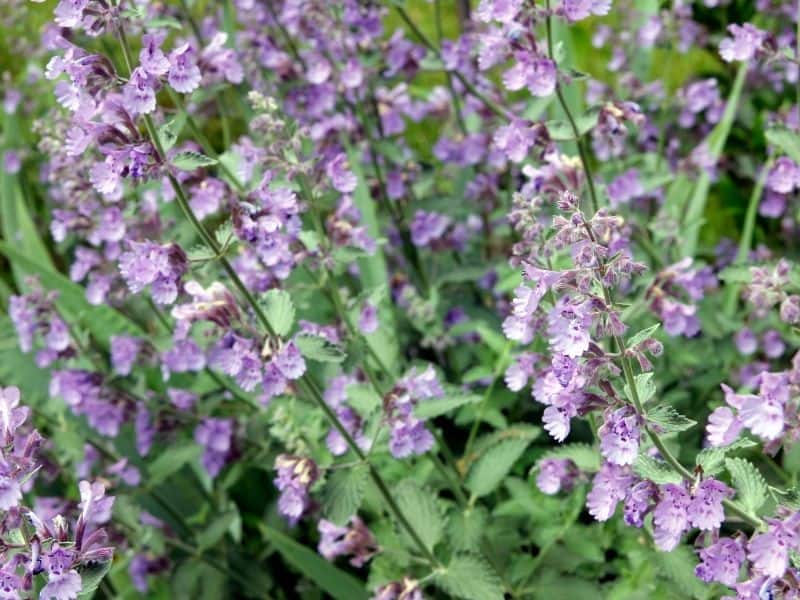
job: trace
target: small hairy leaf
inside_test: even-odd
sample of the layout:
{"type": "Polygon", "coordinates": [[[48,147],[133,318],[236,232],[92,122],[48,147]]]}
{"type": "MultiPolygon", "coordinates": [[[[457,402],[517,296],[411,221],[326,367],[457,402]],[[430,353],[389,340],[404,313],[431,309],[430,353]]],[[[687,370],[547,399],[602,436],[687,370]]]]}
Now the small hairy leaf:
{"type": "Polygon", "coordinates": [[[777,125],[771,127],[766,130],[765,135],[768,142],[785,153],[795,162],[800,164],[800,136],[783,125],[777,125]]]}
{"type": "Polygon", "coordinates": [[[697,560],[693,552],[686,546],[679,546],[672,551],[664,553],[658,553],[656,562],[664,576],[675,583],[685,597],[700,598],[706,598],[706,586],[696,577],[694,570],[697,560]]]}
{"type": "Polygon", "coordinates": [[[462,395],[450,395],[439,398],[432,398],[421,401],[414,409],[414,415],[419,418],[424,419],[433,418],[447,413],[455,409],[468,404],[474,404],[482,401],[482,395],[478,394],[464,394],[462,395]]]}
{"type": "Polygon", "coordinates": [[[432,551],[434,547],[442,538],[445,525],[445,519],[434,495],[420,487],[416,481],[407,479],[396,486],[394,493],[395,499],[401,511],[405,516],[413,529],[428,549],[432,551]]]}
{"type": "Polygon", "coordinates": [[[671,406],[666,404],[662,404],[647,411],[646,420],[655,425],[664,433],[680,432],[688,429],[696,425],[696,421],[692,420],[681,414],[671,406]]]}
{"type": "Polygon", "coordinates": [[[468,551],[479,547],[480,541],[487,523],[487,512],[485,508],[478,506],[477,507],[453,514],[450,518],[447,529],[448,540],[450,547],[456,550],[468,551]]]}
{"type": "Polygon", "coordinates": [[[696,457],[696,464],[702,468],[705,475],[712,475],[717,473],[722,470],[725,460],[727,454],[738,449],[750,447],[756,444],[752,441],[747,439],[741,439],[725,447],[711,447],[701,450],[696,457]]]}
{"type": "Polygon", "coordinates": [[[657,460],[645,454],[639,454],[633,467],[635,472],[642,478],[651,480],[657,484],[673,483],[677,484],[681,482],[681,476],[673,471],[666,463],[657,460]]]}
{"type": "Polygon", "coordinates": [[[323,512],[325,518],[338,525],[344,525],[350,517],[356,514],[362,502],[367,483],[368,471],[366,465],[360,464],[350,468],[335,470],[327,482],[323,496],[323,512]]]}
{"type": "MultiPolygon", "coordinates": [[[[635,381],[636,391],[641,405],[646,403],[655,396],[656,390],[655,384],[652,382],[653,372],[636,374],[635,377],[635,381]]],[[[625,392],[628,398],[633,402],[633,395],[627,384],[625,386],[625,392]]]]}
{"type": "Polygon", "coordinates": [[[201,153],[192,151],[185,151],[177,154],[172,158],[171,162],[174,167],[186,171],[192,171],[198,168],[217,164],[218,161],[201,153]]]}
{"type": "Polygon", "coordinates": [[[342,348],[326,339],[318,336],[304,334],[297,337],[293,340],[305,358],[321,362],[330,362],[337,363],[341,362],[346,358],[346,354],[342,348]]]}
{"type": "Polygon", "coordinates": [[[284,336],[288,334],[294,322],[295,316],[295,308],[293,302],[289,293],[284,290],[272,289],[262,295],[259,301],[263,308],[267,319],[277,335],[284,336]]]}
{"type": "Polygon", "coordinates": [[[435,580],[437,585],[450,595],[467,600],[502,600],[504,596],[502,583],[498,575],[483,557],[473,554],[460,554],[453,557],[443,573],[437,575],[435,580]]]}
{"type": "Polygon", "coordinates": [[[113,563],[112,559],[107,561],[97,562],[80,566],[78,570],[81,577],[81,582],[82,588],[78,596],[78,600],[88,600],[93,597],[102,580],[109,571],[113,563]]]}
{"type": "Polygon", "coordinates": [[[629,338],[627,342],[627,347],[632,348],[640,344],[646,340],[652,337],[656,330],[658,330],[660,326],[660,322],[653,325],[638,332],[629,338]]]}
{"type": "Polygon", "coordinates": [[[479,497],[489,494],[499,485],[528,447],[530,439],[512,439],[504,440],[491,447],[473,464],[466,481],[466,486],[474,496],[479,497]]]}
{"type": "Polygon", "coordinates": [[[751,463],[745,459],[741,458],[729,458],[725,460],[726,468],[731,475],[735,487],[737,491],[737,497],[740,503],[752,514],[757,514],[758,509],[763,505],[767,498],[767,486],[759,470],[751,463]]]}
{"type": "Polygon", "coordinates": [[[590,445],[578,443],[574,443],[559,447],[550,452],[545,455],[546,458],[559,458],[571,460],[581,471],[594,472],[600,469],[600,455],[597,449],[590,445]]]}

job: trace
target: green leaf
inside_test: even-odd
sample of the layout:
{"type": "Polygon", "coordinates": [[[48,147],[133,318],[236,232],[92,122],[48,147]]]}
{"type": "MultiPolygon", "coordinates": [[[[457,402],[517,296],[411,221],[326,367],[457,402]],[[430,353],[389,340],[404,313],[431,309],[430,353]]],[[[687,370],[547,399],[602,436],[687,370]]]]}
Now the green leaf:
{"type": "Polygon", "coordinates": [[[171,162],[174,167],[186,171],[192,171],[198,168],[215,165],[218,161],[201,153],[193,151],[186,151],[177,154],[172,158],[171,162]]]}
{"type": "Polygon", "coordinates": [[[271,289],[261,296],[259,302],[263,308],[267,319],[277,335],[282,336],[286,336],[290,331],[295,319],[295,308],[293,302],[289,293],[284,290],[275,289],[271,289]]]}
{"type": "Polygon", "coordinates": [[[487,510],[480,505],[471,509],[467,509],[463,512],[457,512],[452,515],[448,523],[447,532],[447,537],[450,547],[455,550],[468,551],[479,547],[488,519],[487,510]]]}
{"type": "Polygon", "coordinates": [[[600,454],[596,448],[588,444],[574,443],[561,446],[546,454],[546,458],[559,458],[571,460],[580,470],[588,472],[595,472],[599,470],[601,461],[600,454]]]}
{"type": "Polygon", "coordinates": [[[368,478],[368,468],[363,464],[359,464],[353,467],[335,470],[332,476],[328,479],[323,496],[322,509],[325,518],[338,525],[344,525],[350,517],[356,514],[362,502],[368,478]]]}
{"type": "MultiPolygon", "coordinates": [[[[637,395],[640,402],[643,405],[655,396],[656,390],[655,384],[652,382],[653,372],[638,374],[634,377],[637,395]]],[[[626,384],[624,389],[627,396],[633,402],[633,396],[627,384],[626,384]]]]}
{"type": "Polygon", "coordinates": [[[640,331],[632,336],[628,339],[627,344],[628,348],[633,348],[640,344],[646,340],[651,338],[655,332],[660,327],[660,323],[657,323],[640,331]]]}
{"type": "Polygon", "coordinates": [[[175,29],[176,30],[181,30],[183,27],[181,23],[176,19],[169,17],[162,17],[148,20],[145,24],[145,27],[148,29],[163,28],[162,27],[175,29]]]}
{"type": "MultiPolygon", "coordinates": [[[[416,481],[408,479],[395,486],[394,495],[396,503],[417,535],[431,552],[435,546],[442,538],[445,526],[445,519],[434,495],[428,490],[423,489],[416,481]]],[[[401,528],[401,532],[405,534],[405,530],[401,528]]]]}
{"type": "Polygon", "coordinates": [[[196,537],[198,548],[202,550],[213,547],[222,539],[232,526],[240,517],[237,511],[233,510],[224,513],[215,519],[202,531],[198,533],[196,537]]]}
{"type": "Polygon", "coordinates": [[[639,454],[633,466],[635,472],[644,479],[648,479],[659,485],[669,483],[679,484],[682,480],[681,476],[674,471],[665,463],[645,454],[639,454]]]}
{"type": "Polygon", "coordinates": [[[169,151],[176,143],[183,127],[186,121],[186,117],[185,113],[181,112],[177,116],[159,127],[157,133],[161,142],[162,146],[165,151],[169,151]]]}
{"type": "Polygon", "coordinates": [[[657,426],[662,433],[670,433],[684,431],[696,425],[696,421],[692,420],[681,414],[671,406],[666,404],[662,404],[647,411],[646,417],[649,422],[657,426]]]}
{"type": "Polygon", "coordinates": [[[754,441],[746,439],[740,439],[728,446],[724,447],[709,447],[702,450],[697,454],[696,461],[696,465],[702,468],[704,475],[713,475],[721,471],[728,453],[738,449],[751,447],[755,445],[754,441]]]}
{"type": "Polygon", "coordinates": [[[491,447],[473,464],[466,481],[466,486],[474,496],[479,497],[489,494],[499,485],[522,455],[530,443],[530,439],[510,439],[502,441],[491,447]]]}
{"type": "MultiPolygon", "coordinates": [[[[555,141],[570,141],[575,140],[575,136],[572,126],[568,120],[552,120],[545,123],[546,127],[551,139],[555,141]]],[[[600,112],[600,107],[593,107],[583,114],[574,119],[580,138],[590,131],[597,125],[600,112]]]]}
{"type": "Polygon", "coordinates": [[[148,484],[153,487],[165,480],[170,476],[180,470],[183,466],[196,460],[200,457],[202,450],[200,446],[193,442],[183,442],[185,443],[171,446],[169,451],[158,455],[156,459],[148,466],[148,484]]]}
{"type": "Polygon", "coordinates": [[[111,560],[94,562],[90,564],[82,565],[78,568],[78,573],[80,574],[82,587],[81,591],[78,595],[78,600],[88,600],[93,597],[102,580],[109,571],[113,563],[112,559],[111,560]]]}
{"type": "Polygon", "coordinates": [[[765,136],[768,142],[785,153],[795,162],[800,164],[800,135],[783,125],[776,125],[769,128],[765,131],[765,136]]]}
{"type": "Polygon", "coordinates": [[[763,505],[767,498],[767,486],[759,470],[751,463],[745,459],[741,458],[729,458],[725,460],[726,468],[731,475],[733,483],[737,490],[737,498],[749,513],[756,515],[759,508],[763,505]]]}
{"type": "Polygon", "coordinates": [[[443,573],[436,576],[435,583],[450,595],[467,600],[503,600],[504,596],[502,582],[498,575],[483,557],[473,554],[460,554],[453,557],[443,573]]]}
{"type": "Polygon", "coordinates": [[[417,418],[424,419],[428,419],[438,417],[464,405],[477,403],[481,401],[483,397],[479,394],[465,394],[461,395],[449,395],[439,398],[432,398],[421,401],[414,409],[414,414],[417,418]]]}
{"type": "Polygon", "coordinates": [[[672,551],[655,555],[655,562],[659,567],[664,576],[675,583],[684,597],[701,598],[707,597],[706,585],[697,578],[694,572],[697,561],[695,554],[686,546],[680,545],[672,551]]]}
{"type": "Polygon", "coordinates": [[[262,523],[260,527],[265,538],[282,556],[289,563],[307,578],[315,583],[322,590],[337,600],[367,600],[369,596],[362,582],[336,567],[322,558],[315,552],[301,545],[281,532],[262,523]]]}
{"type": "Polygon", "coordinates": [[[346,354],[342,348],[326,339],[318,336],[305,334],[296,336],[294,341],[301,353],[308,359],[320,362],[325,362],[340,363],[346,358],[346,354]]]}

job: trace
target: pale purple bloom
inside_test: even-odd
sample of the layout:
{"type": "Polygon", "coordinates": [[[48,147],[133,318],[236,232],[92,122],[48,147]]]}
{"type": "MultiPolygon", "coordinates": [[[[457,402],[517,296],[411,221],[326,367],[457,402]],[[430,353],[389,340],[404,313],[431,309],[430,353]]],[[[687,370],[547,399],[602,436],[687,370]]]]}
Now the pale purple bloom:
{"type": "Polygon", "coordinates": [[[161,49],[161,45],[165,37],[164,33],[147,33],[142,36],[142,48],[139,55],[140,65],[147,73],[154,77],[161,77],[167,74],[170,68],[170,63],[166,56],[161,49]]]}
{"type": "Polygon", "coordinates": [[[628,467],[622,467],[609,463],[603,463],[592,481],[592,488],[588,493],[586,502],[589,513],[598,521],[606,521],[613,515],[618,503],[624,499],[630,486],[633,482],[633,478],[628,467]]]}
{"type": "Polygon", "coordinates": [[[127,335],[118,335],[110,337],[111,357],[112,367],[117,374],[125,376],[130,374],[132,368],[143,346],[143,342],[141,339],[127,335]]]}
{"type": "Polygon", "coordinates": [[[417,210],[410,227],[412,242],[419,247],[425,247],[430,245],[441,238],[451,223],[450,218],[440,213],[417,210]]]}
{"type": "Polygon", "coordinates": [[[358,182],[357,178],[350,168],[347,157],[344,153],[338,153],[326,166],[326,173],[335,189],[341,193],[346,194],[352,193],[356,189],[358,182]]]}
{"type": "Polygon", "coordinates": [[[570,302],[566,297],[560,299],[556,305],[550,312],[548,316],[548,334],[550,338],[551,349],[555,352],[574,358],[581,356],[588,348],[591,340],[589,331],[592,322],[587,303],[570,302]]]}
{"type": "Polygon", "coordinates": [[[47,583],[41,591],[39,596],[40,600],[73,600],[77,598],[82,588],[81,578],[77,571],[73,568],[76,556],[74,551],[66,548],[61,548],[58,544],[54,544],[50,551],[43,556],[42,563],[48,574],[47,583]]]}
{"type": "Polygon", "coordinates": [[[282,454],[275,458],[275,466],[277,473],[274,483],[281,493],[278,502],[279,513],[286,517],[290,525],[294,525],[313,506],[309,493],[309,489],[318,478],[318,470],[316,465],[311,459],[282,454]]]}
{"type": "Polygon", "coordinates": [[[777,159],[770,170],[767,179],[766,184],[769,189],[780,194],[791,194],[800,184],[800,168],[794,161],[784,156],[777,159]]]}
{"type": "Polygon", "coordinates": [[[637,459],[640,439],[639,417],[630,407],[623,407],[606,414],[605,422],[598,430],[601,452],[608,462],[619,465],[630,465],[637,459]]]}
{"type": "Polygon", "coordinates": [[[568,492],[572,487],[578,473],[577,469],[573,462],[568,459],[550,458],[544,458],[539,461],[537,466],[538,470],[536,481],[537,486],[544,494],[553,495],[563,490],[568,492]]]}
{"type": "Polygon", "coordinates": [[[747,61],[752,59],[765,41],[767,36],[765,32],[748,23],[742,25],[732,24],[728,26],[728,30],[732,37],[723,39],[719,47],[721,57],[727,62],[738,61],[747,61]]]}
{"type": "Polygon", "coordinates": [[[728,406],[716,408],[709,416],[706,430],[708,443],[714,447],[720,447],[729,445],[737,439],[743,427],[743,425],[732,410],[728,406]]]}
{"type": "Polygon", "coordinates": [[[732,490],[722,482],[709,477],[698,484],[688,508],[690,524],[702,530],[710,530],[717,529],[722,523],[725,517],[722,503],[723,499],[732,495],[732,490]]]}
{"type": "Polygon", "coordinates": [[[562,0],[560,11],[568,20],[573,22],[584,19],[592,15],[602,16],[610,12],[612,0],[562,0]]]}
{"type": "Polygon", "coordinates": [[[625,498],[624,505],[624,520],[627,525],[639,528],[643,526],[645,516],[653,507],[652,502],[656,498],[658,491],[657,486],[652,482],[648,480],[644,480],[635,484],[630,490],[625,498]]]}
{"type": "Polygon", "coordinates": [[[673,484],[667,484],[661,487],[660,498],[654,509],[653,516],[654,535],[655,545],[661,550],[669,552],[676,547],[684,531],[688,528],[689,522],[688,510],[690,502],[690,497],[688,493],[683,487],[673,484]]]}
{"type": "Polygon", "coordinates": [[[494,20],[504,24],[511,23],[519,11],[523,4],[523,0],[481,0],[475,12],[475,16],[482,21],[487,22],[494,20]]]}
{"type": "Polygon", "coordinates": [[[741,566],[745,559],[745,551],[742,542],[738,539],[720,538],[717,542],[699,551],[701,562],[695,569],[695,573],[698,578],[707,583],[716,581],[725,585],[732,586],[736,584],[741,566]]]}
{"type": "Polygon", "coordinates": [[[217,476],[226,463],[230,460],[233,444],[233,429],[234,423],[232,419],[214,418],[209,417],[202,420],[195,430],[194,435],[195,441],[203,447],[202,463],[209,475],[213,478],[217,476]]]}
{"type": "Polygon", "coordinates": [[[607,190],[611,206],[616,208],[621,204],[626,204],[645,193],[639,178],[639,173],[637,169],[629,169],[609,183],[607,190]]]}
{"type": "Polygon", "coordinates": [[[350,564],[356,567],[361,567],[377,552],[378,548],[377,542],[372,534],[360,518],[352,516],[347,527],[340,527],[324,519],[319,519],[318,528],[321,535],[318,547],[319,553],[328,560],[332,561],[339,556],[350,556],[350,564]]]}
{"type": "Polygon", "coordinates": [[[506,155],[508,159],[515,163],[522,162],[526,157],[530,148],[535,144],[538,137],[535,129],[525,122],[517,120],[505,125],[498,127],[493,137],[493,143],[495,147],[506,155]]]}
{"type": "Polygon", "coordinates": [[[751,329],[744,327],[734,337],[734,341],[738,350],[741,354],[746,356],[754,353],[758,347],[758,342],[754,333],[751,329]]]}
{"type": "Polygon", "coordinates": [[[170,68],[168,74],[168,84],[179,93],[189,93],[195,90],[199,86],[201,79],[201,73],[196,61],[196,54],[189,44],[185,44],[171,51],[169,56],[170,68]]]}
{"type": "Polygon", "coordinates": [[[123,102],[126,109],[132,114],[147,114],[153,112],[156,107],[156,101],[153,77],[146,72],[143,68],[137,67],[132,73],[128,82],[123,88],[123,102]]]}
{"type": "Polygon", "coordinates": [[[188,260],[180,247],[174,244],[160,245],[147,241],[145,242],[130,242],[130,250],[120,255],[119,260],[119,271],[133,293],[140,293],[146,286],[151,285],[151,294],[154,301],[160,304],[171,304],[177,298],[179,281],[188,268],[188,260]]]}
{"type": "Polygon", "coordinates": [[[796,523],[796,517],[791,517],[786,522],[774,519],[768,519],[769,525],[767,532],[754,535],[748,545],[748,557],[757,573],[773,577],[782,577],[788,568],[789,560],[789,551],[797,548],[799,542],[796,523]]]}
{"type": "Polygon", "coordinates": [[[548,96],[554,92],[557,81],[557,71],[555,63],[550,59],[537,57],[525,52],[518,52],[516,55],[517,63],[503,74],[503,83],[507,89],[514,91],[527,87],[531,94],[538,97],[548,96]]]}
{"type": "Polygon", "coordinates": [[[377,307],[370,302],[365,302],[360,312],[359,316],[358,325],[361,332],[365,334],[374,333],[379,327],[377,307]]]}
{"type": "Polygon", "coordinates": [[[768,358],[776,359],[783,355],[786,348],[786,346],[782,339],[781,335],[777,330],[771,329],[763,334],[762,340],[764,352],[768,358]]]}
{"type": "Polygon", "coordinates": [[[274,364],[285,377],[291,380],[299,379],[306,372],[306,363],[300,351],[293,342],[288,342],[278,352],[273,359],[274,364]]]}

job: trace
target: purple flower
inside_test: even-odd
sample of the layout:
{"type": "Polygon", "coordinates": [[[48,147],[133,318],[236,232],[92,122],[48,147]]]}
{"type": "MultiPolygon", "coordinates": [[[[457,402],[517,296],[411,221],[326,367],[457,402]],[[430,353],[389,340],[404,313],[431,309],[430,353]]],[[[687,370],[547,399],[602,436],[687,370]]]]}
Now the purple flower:
{"type": "Polygon", "coordinates": [[[161,45],[165,37],[164,33],[147,33],[142,36],[142,48],[139,55],[139,59],[141,68],[150,75],[154,77],[161,77],[167,74],[170,68],[170,63],[161,49],[161,45]]]}
{"type": "Polygon", "coordinates": [[[797,512],[796,514],[785,521],[774,519],[768,519],[768,532],[756,534],[748,543],[748,557],[751,562],[755,572],[772,577],[782,577],[788,568],[789,550],[797,549],[799,541],[796,522],[797,512]]]}
{"type": "Polygon", "coordinates": [[[719,48],[721,57],[727,62],[738,61],[748,61],[752,59],[765,41],[767,36],[765,32],[748,23],[742,25],[732,24],[728,26],[728,30],[732,37],[723,39],[720,44],[719,48]]]}
{"type": "Polygon", "coordinates": [[[433,212],[429,212],[418,210],[415,214],[412,222],[410,226],[411,238],[415,246],[422,247],[430,246],[434,242],[443,237],[451,222],[450,218],[442,214],[433,212]]]}
{"type": "Polygon", "coordinates": [[[569,459],[549,458],[544,458],[539,461],[537,466],[538,470],[536,481],[537,487],[544,493],[550,495],[556,494],[562,490],[567,491],[571,489],[578,474],[577,466],[569,459]]]}
{"type": "Polygon", "coordinates": [[[619,465],[632,465],[638,455],[640,438],[639,417],[631,407],[624,407],[607,413],[604,424],[598,430],[601,452],[608,462],[619,465]]]}
{"type": "Polygon", "coordinates": [[[612,0],[562,0],[560,11],[568,20],[573,22],[584,19],[592,15],[596,15],[600,16],[608,14],[611,8],[612,0]]]}
{"type": "Polygon", "coordinates": [[[588,348],[591,341],[589,329],[592,323],[591,316],[588,310],[588,303],[571,302],[568,298],[564,297],[559,300],[548,316],[548,334],[550,338],[551,349],[555,352],[574,358],[581,356],[588,348]]]}
{"type": "Polygon", "coordinates": [[[536,129],[526,122],[519,120],[515,120],[506,125],[498,127],[493,137],[493,143],[495,147],[506,155],[508,159],[515,163],[521,163],[526,157],[530,148],[535,144],[539,136],[536,129]]]}
{"type": "Polygon", "coordinates": [[[281,453],[275,460],[275,466],[277,473],[274,483],[281,493],[278,502],[278,510],[288,521],[290,525],[294,525],[311,507],[312,503],[309,494],[309,489],[317,479],[319,474],[316,464],[310,459],[281,453]]]}
{"type": "Polygon", "coordinates": [[[119,271],[133,293],[140,293],[146,286],[151,285],[151,294],[154,301],[160,304],[171,304],[177,298],[179,281],[188,268],[188,259],[178,245],[174,244],[159,245],[149,241],[130,243],[130,250],[120,255],[119,260],[119,271]]]}
{"type": "Polygon", "coordinates": [[[50,551],[43,556],[42,563],[48,575],[48,581],[40,593],[40,600],[73,600],[77,598],[82,588],[81,578],[77,571],[73,568],[76,555],[74,551],[66,548],[61,548],[58,544],[54,544],[50,551]]]}
{"type": "Polygon", "coordinates": [[[737,439],[743,427],[743,425],[730,408],[726,406],[717,408],[709,415],[708,422],[706,429],[708,443],[714,447],[720,447],[729,445],[737,439]]]}
{"type": "Polygon", "coordinates": [[[645,193],[639,178],[639,174],[637,169],[629,169],[609,183],[607,190],[611,206],[615,208],[622,204],[626,204],[645,193]]]}
{"type": "Polygon", "coordinates": [[[745,356],[752,354],[758,349],[758,341],[755,335],[751,329],[744,327],[734,337],[734,341],[739,352],[745,356]]]}
{"type": "Polygon", "coordinates": [[[763,335],[762,342],[763,344],[764,352],[768,358],[776,359],[782,356],[786,348],[780,333],[776,330],[772,329],[767,331],[763,335]]]}
{"type": "Polygon", "coordinates": [[[119,335],[110,337],[111,363],[115,373],[124,376],[129,375],[134,364],[143,346],[143,342],[141,339],[127,335],[119,335]]]}
{"type": "Polygon", "coordinates": [[[349,519],[349,525],[345,527],[340,527],[324,519],[319,520],[318,527],[321,536],[318,546],[319,553],[328,560],[332,561],[339,556],[350,556],[350,564],[356,567],[362,567],[378,550],[377,542],[372,534],[360,518],[354,516],[349,519]]]}
{"type": "Polygon", "coordinates": [[[732,586],[736,584],[741,566],[745,559],[745,552],[743,543],[738,539],[720,538],[717,542],[699,551],[701,562],[695,569],[695,573],[698,578],[707,583],[716,581],[725,585],[732,586]]]}
{"type": "Polygon", "coordinates": [[[210,417],[202,420],[195,430],[194,435],[195,441],[203,447],[202,464],[212,478],[216,477],[224,466],[231,458],[233,443],[233,429],[234,423],[232,419],[214,418],[210,417]]]}
{"type": "Polygon", "coordinates": [[[142,67],[137,67],[132,73],[128,82],[123,88],[123,102],[126,109],[132,114],[147,114],[153,112],[156,107],[156,101],[154,85],[155,81],[142,67]]]}
{"type": "Polygon", "coordinates": [[[632,487],[625,498],[624,507],[624,520],[627,525],[639,528],[643,526],[645,516],[652,509],[652,501],[656,498],[658,491],[657,487],[652,481],[645,480],[637,483],[632,487]]]}
{"type": "Polygon", "coordinates": [[[486,22],[493,21],[497,21],[504,24],[511,23],[523,4],[523,0],[481,0],[481,1],[475,12],[475,16],[480,20],[486,22]]]}
{"type": "Polygon", "coordinates": [[[507,89],[514,91],[527,87],[531,94],[538,97],[548,96],[554,92],[557,80],[557,72],[555,63],[547,58],[541,58],[523,51],[516,54],[517,63],[503,74],[503,83],[507,89]]]}
{"type": "Polygon", "coordinates": [[[201,72],[197,64],[195,52],[189,44],[185,44],[171,51],[169,58],[170,67],[167,78],[169,85],[178,92],[183,93],[189,93],[198,88],[202,77],[201,72]]]}
{"type": "Polygon", "coordinates": [[[339,153],[326,165],[325,170],[334,188],[341,193],[346,194],[352,193],[356,188],[358,184],[358,180],[356,176],[349,167],[347,156],[343,153],[339,153]]]}
{"type": "Polygon", "coordinates": [[[732,491],[725,484],[714,479],[710,478],[702,481],[697,487],[688,508],[690,524],[702,530],[710,530],[717,529],[722,523],[725,517],[722,502],[726,497],[732,495],[732,491]]]}
{"type": "Polygon", "coordinates": [[[767,187],[773,191],[782,194],[789,194],[793,192],[796,187],[800,186],[800,168],[794,161],[787,157],[780,157],[775,162],[769,172],[766,183],[767,187]]]}
{"type": "Polygon", "coordinates": [[[300,351],[293,342],[287,342],[278,352],[273,359],[273,363],[282,374],[288,379],[293,380],[298,379],[306,372],[306,363],[300,351]]]}
{"type": "Polygon", "coordinates": [[[603,463],[592,481],[592,488],[588,493],[586,502],[589,513],[598,521],[606,521],[613,515],[618,503],[624,499],[630,486],[633,482],[633,478],[628,467],[622,467],[609,463],[603,463]]]}
{"type": "Polygon", "coordinates": [[[370,302],[365,302],[360,312],[358,324],[360,331],[364,334],[374,333],[379,327],[377,307],[370,302]]]}
{"type": "Polygon", "coordinates": [[[653,519],[655,545],[661,550],[669,552],[676,547],[683,533],[689,525],[689,517],[688,510],[691,498],[688,493],[683,487],[672,484],[667,484],[661,487],[659,501],[654,508],[653,519]]]}

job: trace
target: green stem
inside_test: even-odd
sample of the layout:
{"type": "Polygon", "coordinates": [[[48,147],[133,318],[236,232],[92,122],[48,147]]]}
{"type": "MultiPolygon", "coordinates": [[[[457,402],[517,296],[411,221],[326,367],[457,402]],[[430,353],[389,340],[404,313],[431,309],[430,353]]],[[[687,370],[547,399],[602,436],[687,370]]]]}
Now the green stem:
{"type": "Polygon", "coordinates": [[[505,364],[513,345],[509,342],[505,346],[501,354],[496,361],[494,368],[492,381],[485,391],[479,405],[475,420],[474,420],[464,449],[463,456],[468,459],[470,454],[471,448],[476,438],[479,426],[482,421],[489,400],[496,386],[502,378],[501,370],[505,364]]]}

